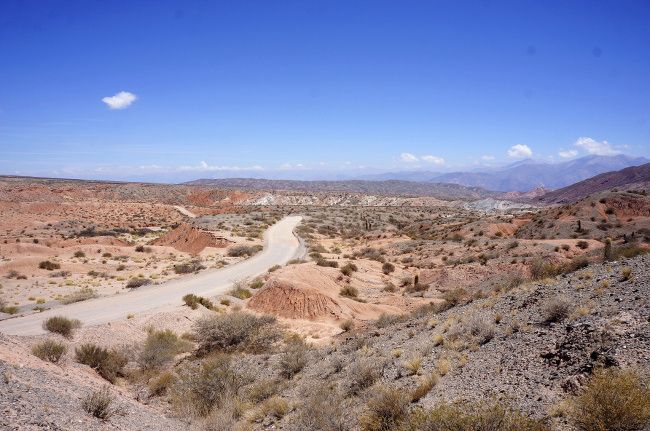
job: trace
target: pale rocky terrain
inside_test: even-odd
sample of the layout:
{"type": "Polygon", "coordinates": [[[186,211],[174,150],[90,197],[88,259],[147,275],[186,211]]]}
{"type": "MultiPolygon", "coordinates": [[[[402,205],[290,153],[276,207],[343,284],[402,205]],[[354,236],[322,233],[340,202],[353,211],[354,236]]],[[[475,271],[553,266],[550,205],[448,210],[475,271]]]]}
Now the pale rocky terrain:
{"type": "Polygon", "coordinates": [[[86,286],[100,295],[120,294],[130,279],[145,279],[155,283],[192,274],[175,274],[174,265],[196,261],[209,268],[233,264],[247,256],[228,256],[234,246],[260,246],[264,230],[286,214],[302,214],[303,222],[295,231],[308,247],[308,256],[271,269],[261,277],[236,281],[233,291],[167,312],[132,315],[106,325],[77,328],[69,339],[56,334],[29,337],[0,335],[0,429],[215,430],[377,430],[363,423],[374,399],[387,388],[407,398],[403,416],[388,429],[399,429],[410,413],[448,403],[486,400],[508,406],[543,422],[543,430],[576,431],[565,404],[585,387],[595,368],[633,369],[647,375],[650,361],[650,257],[650,200],[641,191],[605,191],[562,206],[535,206],[495,200],[467,202],[444,201],[433,197],[380,196],[349,193],[306,193],[256,190],[241,191],[192,186],[170,186],[6,179],[0,182],[0,296],[4,319],[12,312],[38,312],[39,307],[60,307],[65,297],[86,286]],[[126,364],[112,384],[75,358],[75,350],[87,342],[123,353],[126,364]],[[182,347],[153,369],[143,366],[142,352],[150,334],[167,329],[182,347]],[[227,386],[207,389],[202,398],[214,392],[208,411],[197,412],[187,406],[193,377],[215,362],[219,365],[211,373],[227,386]],[[82,409],[83,401],[106,384],[120,413],[101,421],[82,409]],[[204,319],[220,319],[231,328],[233,345],[205,350],[200,326],[204,319]],[[57,365],[35,357],[31,348],[44,340],[55,340],[68,348],[57,365]],[[265,335],[271,343],[238,348],[239,332],[265,335]],[[279,334],[234,325],[239,317],[258,318],[279,334]],[[560,318],[547,320],[552,305],[563,309],[560,318]],[[431,383],[416,399],[410,396],[424,382],[431,383]],[[38,268],[45,260],[61,265],[55,269],[38,268]]]}

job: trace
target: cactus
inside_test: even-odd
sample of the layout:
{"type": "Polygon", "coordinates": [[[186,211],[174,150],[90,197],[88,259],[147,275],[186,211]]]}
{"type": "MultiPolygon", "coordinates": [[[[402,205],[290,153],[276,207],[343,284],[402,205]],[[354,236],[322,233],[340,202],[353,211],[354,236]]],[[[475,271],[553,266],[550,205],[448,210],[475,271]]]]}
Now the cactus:
{"type": "Polygon", "coordinates": [[[609,261],[613,259],[612,246],[612,242],[610,238],[606,238],[605,242],[604,253],[604,259],[605,261],[609,261]]]}

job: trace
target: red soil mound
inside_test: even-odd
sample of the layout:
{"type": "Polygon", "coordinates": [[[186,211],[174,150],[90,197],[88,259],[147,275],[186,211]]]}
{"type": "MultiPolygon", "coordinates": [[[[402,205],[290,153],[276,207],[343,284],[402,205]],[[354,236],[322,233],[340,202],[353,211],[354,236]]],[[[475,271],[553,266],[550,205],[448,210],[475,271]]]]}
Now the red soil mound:
{"type": "Polygon", "coordinates": [[[180,251],[192,254],[198,254],[207,247],[224,248],[233,242],[218,236],[211,232],[195,228],[188,224],[184,223],[152,242],[153,245],[171,246],[180,251]]]}
{"type": "Polygon", "coordinates": [[[314,319],[326,317],[340,318],[343,314],[342,306],[332,298],[308,286],[297,286],[286,281],[273,279],[269,281],[264,288],[258,294],[251,298],[248,304],[248,308],[264,313],[273,314],[281,317],[295,319],[314,319]]]}

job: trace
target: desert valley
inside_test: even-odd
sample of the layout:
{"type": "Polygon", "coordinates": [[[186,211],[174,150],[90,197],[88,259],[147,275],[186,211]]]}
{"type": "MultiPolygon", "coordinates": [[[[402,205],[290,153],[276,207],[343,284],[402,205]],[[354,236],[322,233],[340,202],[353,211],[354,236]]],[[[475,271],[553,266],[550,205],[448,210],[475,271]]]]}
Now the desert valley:
{"type": "Polygon", "coordinates": [[[235,187],[210,183],[171,185],[9,177],[0,178],[0,300],[0,409],[6,429],[51,429],[364,430],[537,430],[644,429],[648,424],[647,366],[650,360],[650,306],[648,297],[650,234],[650,164],[599,175],[559,190],[530,194],[488,193],[459,186],[430,184],[428,193],[390,192],[391,182],[374,182],[383,193],[356,192],[357,183],[302,184],[239,184],[235,187]],[[593,428],[604,415],[614,415],[621,427],[593,428]],[[627,396],[636,404],[607,405],[627,396]],[[501,423],[495,428],[475,423],[501,423]]]}

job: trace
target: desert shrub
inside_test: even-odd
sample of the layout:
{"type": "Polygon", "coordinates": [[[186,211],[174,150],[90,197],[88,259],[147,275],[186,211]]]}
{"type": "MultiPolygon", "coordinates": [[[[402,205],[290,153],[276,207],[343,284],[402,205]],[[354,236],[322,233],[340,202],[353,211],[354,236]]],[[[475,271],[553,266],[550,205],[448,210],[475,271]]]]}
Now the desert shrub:
{"type": "Polygon", "coordinates": [[[264,286],[264,280],[260,278],[256,278],[249,284],[249,288],[254,289],[258,289],[264,286]]]}
{"type": "Polygon", "coordinates": [[[252,296],[252,292],[248,289],[245,287],[241,285],[235,284],[232,289],[228,292],[228,296],[229,295],[242,300],[249,298],[252,296]]]}
{"type": "Polygon", "coordinates": [[[351,298],[357,298],[358,296],[358,290],[356,287],[349,285],[342,287],[339,293],[342,297],[343,296],[351,298]]]}
{"type": "Polygon", "coordinates": [[[55,262],[52,262],[48,260],[44,261],[41,261],[38,265],[40,269],[44,269],[50,271],[57,269],[60,269],[60,264],[55,262]]]}
{"type": "Polygon", "coordinates": [[[127,282],[126,287],[132,289],[151,284],[153,282],[149,279],[148,279],[140,277],[135,277],[137,278],[132,278],[127,282]]]}
{"type": "Polygon", "coordinates": [[[97,293],[93,288],[85,287],[63,297],[60,301],[63,304],[69,304],[83,301],[97,297],[97,293]]]}
{"type": "Polygon", "coordinates": [[[385,282],[383,290],[384,292],[393,293],[397,291],[397,287],[391,282],[385,282]]]}
{"type": "Polygon", "coordinates": [[[486,319],[478,316],[474,316],[474,317],[470,319],[467,325],[467,329],[470,335],[481,345],[485,344],[494,338],[496,329],[493,323],[486,319]]]}
{"type": "Polygon", "coordinates": [[[565,297],[557,297],[547,300],[542,306],[542,310],[541,310],[543,321],[546,323],[552,323],[559,322],[567,318],[569,315],[573,306],[569,299],[565,297]]]}
{"type": "Polygon", "coordinates": [[[566,263],[558,263],[548,262],[542,259],[537,259],[532,262],[530,268],[532,280],[538,280],[559,275],[573,272],[586,267],[590,263],[585,256],[578,256],[566,263]]]}
{"type": "Polygon", "coordinates": [[[281,387],[280,380],[274,378],[272,379],[265,379],[259,380],[255,382],[251,385],[245,389],[245,393],[246,397],[252,401],[256,402],[260,402],[265,400],[276,394],[280,391],[281,387]]]}
{"type": "Polygon", "coordinates": [[[182,297],[185,304],[192,309],[197,309],[199,305],[201,305],[208,309],[212,310],[215,308],[213,303],[209,299],[199,296],[192,294],[187,294],[182,297]]]}
{"type": "Polygon", "coordinates": [[[285,351],[280,358],[279,365],[281,375],[286,379],[290,379],[302,370],[307,365],[308,357],[308,347],[302,342],[290,342],[285,351]]]}
{"type": "Polygon", "coordinates": [[[260,411],[263,416],[270,416],[279,419],[285,416],[289,412],[291,407],[287,400],[277,395],[273,395],[273,396],[264,401],[260,407],[260,411]]]}
{"type": "Polygon", "coordinates": [[[358,268],[353,262],[349,262],[340,268],[341,274],[342,272],[345,276],[349,276],[354,272],[358,270],[358,268]]]}
{"type": "Polygon", "coordinates": [[[189,349],[191,345],[186,341],[181,339],[172,331],[168,329],[166,330],[150,330],[138,356],[138,363],[142,369],[147,370],[156,369],[161,367],[172,360],[178,354],[189,349]]]}
{"type": "Polygon", "coordinates": [[[589,380],[581,392],[569,400],[568,416],[570,420],[577,429],[583,431],[622,431],[645,430],[650,426],[650,383],[634,370],[608,369],[598,369],[589,380]]]}
{"type": "Polygon", "coordinates": [[[129,360],[123,353],[116,349],[109,350],[91,343],[84,343],[75,349],[75,354],[77,362],[87,365],[96,370],[99,375],[111,383],[115,382],[118,376],[123,375],[123,370],[129,360]]]}
{"type": "Polygon", "coordinates": [[[351,319],[346,319],[341,322],[339,326],[342,330],[346,332],[352,330],[354,326],[354,320],[350,318],[351,319]]]}
{"type": "Polygon", "coordinates": [[[263,248],[260,246],[235,245],[235,246],[229,248],[227,254],[231,257],[235,257],[252,256],[263,248]]]}
{"type": "Polygon", "coordinates": [[[48,361],[54,363],[58,363],[66,352],[68,347],[64,344],[55,340],[47,339],[36,344],[32,349],[32,354],[42,360],[48,361]]]}
{"type": "Polygon", "coordinates": [[[43,322],[43,329],[47,330],[47,331],[60,334],[67,338],[71,338],[75,329],[79,328],[81,326],[81,322],[75,319],[71,319],[61,316],[54,316],[47,319],[43,322]]]}
{"type": "Polygon", "coordinates": [[[186,274],[195,273],[205,268],[205,267],[198,258],[191,261],[174,265],[173,269],[176,274],[186,274]]]}
{"type": "Polygon", "coordinates": [[[246,378],[236,373],[232,368],[230,358],[225,355],[217,355],[199,364],[187,364],[180,372],[179,378],[172,388],[172,400],[175,407],[178,411],[198,416],[205,416],[215,407],[219,407],[226,399],[233,398],[242,386],[246,384],[246,378]]]}
{"type": "Polygon", "coordinates": [[[441,298],[445,301],[437,306],[437,311],[441,312],[452,308],[460,304],[463,300],[467,293],[464,289],[460,288],[444,292],[441,298]]]}
{"type": "Polygon", "coordinates": [[[407,416],[409,400],[402,390],[383,386],[380,386],[375,388],[371,397],[368,401],[364,411],[359,419],[359,426],[362,431],[389,431],[394,430],[399,423],[407,416]]]}
{"type": "Polygon", "coordinates": [[[206,353],[214,351],[222,351],[226,352],[239,351],[260,352],[267,351],[282,335],[274,317],[270,316],[257,316],[242,312],[234,312],[227,314],[219,314],[203,318],[197,321],[194,328],[195,332],[195,337],[199,345],[199,353],[206,353]]]}
{"type": "Polygon", "coordinates": [[[632,245],[629,246],[616,248],[613,253],[613,259],[627,258],[631,258],[640,255],[649,253],[650,249],[632,245]]]}
{"type": "Polygon", "coordinates": [[[276,271],[282,267],[279,265],[275,265],[271,267],[268,270],[269,273],[276,271]]]}
{"type": "Polygon", "coordinates": [[[403,363],[403,367],[406,371],[408,375],[413,375],[417,374],[420,370],[422,363],[422,357],[418,355],[415,355],[403,363]]]}
{"type": "Polygon", "coordinates": [[[144,245],[139,245],[135,247],[135,251],[138,252],[144,252],[145,250],[145,249],[144,245]]]}
{"type": "Polygon", "coordinates": [[[419,409],[408,415],[395,429],[401,431],[548,431],[549,429],[544,423],[530,418],[516,410],[497,404],[463,402],[456,404],[441,404],[431,409],[419,409]]]}
{"type": "Polygon", "coordinates": [[[387,275],[395,271],[395,267],[392,263],[386,262],[382,264],[382,272],[387,275]]]}
{"type": "Polygon", "coordinates": [[[628,281],[631,277],[632,271],[630,267],[623,267],[621,270],[621,281],[628,281]]]}
{"type": "Polygon", "coordinates": [[[357,395],[365,389],[371,386],[381,377],[382,371],[377,365],[376,361],[364,360],[358,360],[349,367],[347,379],[348,395],[357,395]]]}
{"type": "Polygon", "coordinates": [[[322,385],[318,385],[308,391],[308,396],[305,401],[298,409],[294,420],[299,429],[304,430],[335,431],[345,431],[349,429],[348,423],[349,415],[347,415],[344,403],[345,401],[341,395],[322,385]]]}
{"type": "Polygon", "coordinates": [[[176,382],[176,378],[174,374],[169,371],[165,371],[149,381],[148,384],[149,394],[152,396],[160,396],[166,393],[171,386],[176,382]]]}
{"type": "Polygon", "coordinates": [[[429,393],[437,383],[439,379],[436,373],[424,377],[419,381],[416,387],[411,394],[411,402],[417,402],[429,393]]]}
{"type": "Polygon", "coordinates": [[[378,328],[384,328],[402,321],[403,317],[399,315],[393,314],[383,313],[375,320],[374,325],[378,328]]]}
{"type": "Polygon", "coordinates": [[[114,398],[111,394],[108,386],[105,386],[100,389],[92,393],[82,401],[82,406],[85,411],[95,417],[102,420],[107,420],[114,415],[120,413],[120,409],[113,407],[114,402],[114,398]]]}
{"type": "Polygon", "coordinates": [[[589,244],[587,241],[581,240],[576,243],[576,245],[577,247],[584,250],[585,248],[586,250],[589,246],[589,244]]]}
{"type": "Polygon", "coordinates": [[[84,252],[80,250],[79,250],[75,252],[73,256],[76,258],[84,258],[86,256],[84,252]]]}
{"type": "Polygon", "coordinates": [[[316,263],[318,266],[327,267],[337,268],[338,266],[338,262],[324,259],[322,258],[316,260],[316,263]]]}

